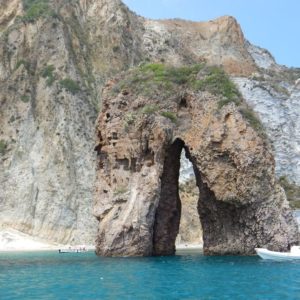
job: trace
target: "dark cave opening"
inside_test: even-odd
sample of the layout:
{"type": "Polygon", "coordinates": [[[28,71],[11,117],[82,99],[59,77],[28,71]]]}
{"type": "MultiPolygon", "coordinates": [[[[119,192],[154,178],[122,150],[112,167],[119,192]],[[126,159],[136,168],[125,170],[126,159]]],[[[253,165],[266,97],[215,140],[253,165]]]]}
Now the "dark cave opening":
{"type": "Polygon", "coordinates": [[[174,143],[167,149],[165,159],[162,177],[161,178],[161,194],[156,213],[153,231],[153,255],[174,255],[176,250],[175,245],[175,241],[178,233],[181,214],[181,202],[179,196],[179,187],[178,183],[180,167],[180,158],[184,143],[181,139],[176,139],[174,143]]]}
{"type": "MultiPolygon", "coordinates": [[[[176,251],[176,239],[179,233],[180,225],[182,221],[182,202],[180,198],[179,184],[180,168],[181,167],[180,160],[182,152],[185,151],[187,157],[194,166],[191,156],[186,145],[181,139],[177,138],[169,147],[166,152],[163,171],[161,178],[161,193],[159,203],[156,212],[153,230],[153,255],[174,255],[176,251]]],[[[201,226],[199,218],[199,195],[198,188],[196,188],[197,192],[195,201],[194,224],[198,224],[198,229],[201,233],[201,226]]],[[[191,216],[188,216],[184,222],[191,222],[191,216]]],[[[201,177],[197,176],[195,180],[199,181],[201,177]]],[[[192,224],[188,224],[189,227],[192,224]]],[[[197,184],[199,188],[198,181],[197,184]]]]}

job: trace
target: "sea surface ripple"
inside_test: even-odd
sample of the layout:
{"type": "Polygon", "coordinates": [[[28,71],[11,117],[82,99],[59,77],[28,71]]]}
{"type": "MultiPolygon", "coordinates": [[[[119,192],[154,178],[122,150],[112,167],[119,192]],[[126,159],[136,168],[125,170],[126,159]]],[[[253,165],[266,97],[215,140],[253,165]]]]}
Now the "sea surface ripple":
{"type": "Polygon", "coordinates": [[[207,257],[200,254],[184,254],[171,257],[125,258],[99,258],[93,252],[76,254],[59,254],[55,252],[33,252],[29,253],[0,253],[0,300],[27,299],[149,299],[271,299],[300,299],[300,262],[268,262],[255,257],[235,257],[231,256],[207,257]]]}

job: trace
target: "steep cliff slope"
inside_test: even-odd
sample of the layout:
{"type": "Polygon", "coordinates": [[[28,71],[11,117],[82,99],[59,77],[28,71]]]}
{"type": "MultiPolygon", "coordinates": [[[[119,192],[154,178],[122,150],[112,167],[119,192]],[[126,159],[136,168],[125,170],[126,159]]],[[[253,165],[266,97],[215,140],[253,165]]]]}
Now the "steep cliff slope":
{"type": "Polygon", "coordinates": [[[253,56],[259,68],[258,72],[249,77],[235,77],[234,80],[246,100],[254,109],[259,115],[274,146],[276,162],[276,172],[279,178],[283,176],[300,186],[300,127],[300,84],[299,80],[300,76],[300,69],[292,68],[289,69],[283,66],[278,66],[270,54],[266,51],[248,44],[249,53],[253,56]]]}
{"type": "Polygon", "coordinates": [[[64,16],[58,15],[49,7],[42,18],[28,16],[30,11],[20,18],[1,35],[1,80],[0,84],[1,94],[1,139],[3,146],[1,158],[1,193],[0,210],[1,226],[14,228],[27,233],[55,241],[66,242],[70,241],[79,242],[81,237],[84,241],[92,242],[91,234],[94,230],[95,223],[91,215],[91,203],[94,173],[93,140],[93,127],[96,110],[88,83],[84,76],[90,74],[86,60],[86,49],[80,42],[73,29],[68,23],[68,16],[62,4],[61,11],[64,16]]]}
{"type": "MultiPolygon", "coordinates": [[[[145,61],[155,61],[178,65],[207,61],[210,65],[223,65],[226,71],[233,75],[243,94],[260,114],[267,127],[271,124],[266,117],[267,103],[290,103],[282,113],[280,104],[276,110],[281,119],[274,126],[278,129],[284,123],[280,138],[285,136],[285,147],[280,146],[280,142],[275,135],[274,142],[276,153],[278,176],[285,175],[287,179],[299,183],[299,166],[295,162],[299,151],[297,130],[294,125],[298,113],[291,109],[299,97],[297,86],[292,83],[286,88],[292,92],[287,101],[279,100],[274,96],[263,99],[265,91],[254,88],[250,97],[246,87],[255,85],[253,74],[263,75],[270,69],[277,75],[283,74],[283,69],[267,59],[261,67],[261,57],[265,57],[265,53],[247,43],[237,22],[232,17],[224,17],[208,22],[189,22],[181,20],[169,20],[161,21],[147,20],[134,14],[119,0],[12,0],[1,0],[0,13],[0,227],[16,229],[32,235],[58,242],[93,243],[97,227],[92,212],[95,176],[94,135],[94,125],[101,101],[101,91],[107,79],[119,72],[145,61]]],[[[271,128],[268,132],[274,138],[274,132],[271,128]]]]}

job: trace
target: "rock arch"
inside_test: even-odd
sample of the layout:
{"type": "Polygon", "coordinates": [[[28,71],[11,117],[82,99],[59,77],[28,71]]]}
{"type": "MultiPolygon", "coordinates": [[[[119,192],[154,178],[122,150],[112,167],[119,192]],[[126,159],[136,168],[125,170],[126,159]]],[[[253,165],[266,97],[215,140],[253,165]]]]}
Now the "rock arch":
{"type": "Polygon", "coordinates": [[[103,107],[97,122],[98,143],[96,148],[98,155],[98,179],[94,212],[99,222],[99,227],[96,250],[97,254],[109,256],[148,255],[169,255],[175,252],[175,239],[179,228],[180,212],[180,201],[178,193],[179,160],[182,149],[186,149],[188,157],[193,165],[200,193],[198,209],[203,229],[204,249],[205,254],[252,254],[255,247],[267,247],[274,250],[285,250],[299,241],[299,233],[283,190],[276,182],[274,172],[274,160],[270,146],[266,138],[246,120],[236,104],[229,103],[220,107],[220,97],[204,91],[197,92],[184,88],[167,97],[149,97],[136,93],[129,89],[115,91],[120,79],[108,83],[103,92],[103,107]]]}
{"type": "Polygon", "coordinates": [[[179,181],[180,161],[181,153],[184,146],[184,142],[178,138],[166,149],[166,153],[164,161],[163,170],[161,177],[161,188],[160,197],[156,211],[155,216],[153,230],[153,255],[169,255],[175,253],[175,242],[179,229],[181,213],[181,201],[179,195],[179,181]]]}

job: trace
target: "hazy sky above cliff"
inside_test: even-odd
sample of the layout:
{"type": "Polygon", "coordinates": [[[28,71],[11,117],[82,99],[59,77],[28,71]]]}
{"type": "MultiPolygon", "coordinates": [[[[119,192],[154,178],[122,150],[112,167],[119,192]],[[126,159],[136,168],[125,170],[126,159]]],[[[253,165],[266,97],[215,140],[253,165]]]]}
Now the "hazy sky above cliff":
{"type": "Polygon", "coordinates": [[[252,43],[267,49],[273,54],[278,63],[296,67],[300,67],[300,16],[300,0],[123,0],[130,8],[130,9],[143,16],[156,19],[167,18],[179,18],[200,21],[210,20],[223,15],[231,15],[235,17],[241,25],[246,38],[252,43]]]}

